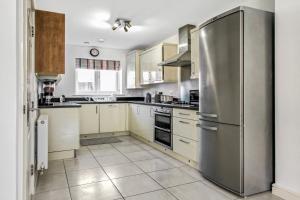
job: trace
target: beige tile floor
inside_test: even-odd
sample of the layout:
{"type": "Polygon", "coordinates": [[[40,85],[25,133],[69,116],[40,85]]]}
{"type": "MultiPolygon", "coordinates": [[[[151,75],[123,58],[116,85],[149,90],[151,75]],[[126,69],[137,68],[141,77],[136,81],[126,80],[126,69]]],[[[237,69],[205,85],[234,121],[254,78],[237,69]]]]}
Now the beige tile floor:
{"type": "MultiPolygon", "coordinates": [[[[122,142],[113,144],[107,144],[82,147],[77,153],[77,158],[53,161],[49,161],[49,169],[44,175],[39,177],[36,194],[33,200],[128,200],[231,200],[240,199],[239,197],[222,189],[203,178],[201,174],[196,170],[179,161],[172,158],[129,136],[120,136],[122,142]]],[[[281,199],[273,195],[269,192],[246,198],[252,200],[279,200],[281,199]]]]}

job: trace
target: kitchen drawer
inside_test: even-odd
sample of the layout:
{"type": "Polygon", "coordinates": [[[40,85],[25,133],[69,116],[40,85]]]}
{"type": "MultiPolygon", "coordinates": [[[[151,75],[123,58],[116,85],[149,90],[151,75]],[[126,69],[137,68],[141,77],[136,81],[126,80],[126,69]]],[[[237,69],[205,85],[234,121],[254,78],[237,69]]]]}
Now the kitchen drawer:
{"type": "Polygon", "coordinates": [[[197,121],[199,117],[196,113],[198,112],[194,110],[178,109],[173,109],[173,116],[187,119],[195,120],[197,121]]]}
{"type": "Polygon", "coordinates": [[[193,120],[180,118],[174,117],[173,118],[173,133],[180,136],[190,139],[194,140],[199,141],[199,132],[197,126],[196,128],[196,124],[199,122],[193,120]]]}
{"type": "Polygon", "coordinates": [[[186,138],[180,137],[182,136],[173,135],[173,151],[185,157],[194,161],[199,162],[200,158],[200,147],[199,142],[195,141],[186,138]]]}

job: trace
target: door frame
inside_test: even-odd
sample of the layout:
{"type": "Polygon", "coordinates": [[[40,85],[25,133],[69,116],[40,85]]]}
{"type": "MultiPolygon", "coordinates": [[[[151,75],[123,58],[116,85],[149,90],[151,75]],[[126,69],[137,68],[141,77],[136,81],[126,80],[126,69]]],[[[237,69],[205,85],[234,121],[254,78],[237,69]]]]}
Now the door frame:
{"type": "Polygon", "coordinates": [[[28,9],[33,9],[36,4],[35,0],[17,0],[17,8],[16,6],[17,14],[16,22],[17,28],[17,46],[16,44],[17,50],[17,93],[17,145],[16,143],[17,156],[16,154],[17,160],[16,175],[17,183],[16,196],[17,200],[30,200],[32,193],[34,189],[31,184],[28,184],[27,173],[28,175],[28,164],[30,161],[28,150],[31,146],[29,148],[28,141],[27,114],[29,107],[27,104],[27,79],[28,57],[28,39],[30,36],[27,31],[28,31],[28,9]]]}

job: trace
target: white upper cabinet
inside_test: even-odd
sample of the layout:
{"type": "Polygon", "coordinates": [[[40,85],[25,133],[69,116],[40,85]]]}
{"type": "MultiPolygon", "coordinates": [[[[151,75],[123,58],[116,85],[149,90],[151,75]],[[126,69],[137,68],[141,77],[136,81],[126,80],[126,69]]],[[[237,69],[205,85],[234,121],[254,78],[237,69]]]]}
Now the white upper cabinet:
{"type": "Polygon", "coordinates": [[[88,134],[99,133],[99,105],[97,104],[83,104],[79,111],[80,113],[80,134],[88,134]]]}
{"type": "Polygon", "coordinates": [[[128,130],[127,129],[127,104],[118,104],[114,103],[112,104],[100,104],[100,133],[116,132],[120,132],[128,130]]]}
{"type": "Polygon", "coordinates": [[[126,61],[126,88],[128,89],[132,89],[141,88],[140,83],[140,50],[136,50],[127,54],[126,61]]]}
{"type": "Polygon", "coordinates": [[[168,59],[177,54],[177,44],[172,44],[162,43],[160,44],[155,46],[149,49],[144,51],[140,54],[141,80],[141,85],[150,84],[166,82],[177,82],[178,80],[178,74],[179,70],[178,67],[166,67],[158,66],[159,63],[168,59]]]}
{"type": "Polygon", "coordinates": [[[199,78],[199,65],[200,61],[199,44],[199,28],[196,28],[191,30],[191,79],[195,79],[199,78]]]}

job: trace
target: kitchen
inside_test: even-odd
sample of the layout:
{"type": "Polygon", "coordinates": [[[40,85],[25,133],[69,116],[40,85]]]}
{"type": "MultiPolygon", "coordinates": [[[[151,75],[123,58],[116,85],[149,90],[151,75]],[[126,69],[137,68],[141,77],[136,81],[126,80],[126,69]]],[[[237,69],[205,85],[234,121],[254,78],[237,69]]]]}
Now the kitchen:
{"type": "Polygon", "coordinates": [[[278,157],[283,150],[277,134],[277,82],[276,63],[279,56],[274,42],[277,38],[276,13],[276,1],[272,0],[261,1],[235,0],[200,2],[192,0],[188,3],[167,1],[158,6],[150,2],[91,1],[87,2],[77,1],[29,0],[24,3],[24,37],[24,60],[27,66],[19,81],[23,81],[22,113],[24,137],[19,139],[22,144],[17,149],[23,161],[16,167],[23,182],[17,185],[21,199],[60,199],[64,200],[77,199],[164,199],[168,200],[207,199],[225,200],[244,199],[298,199],[297,186],[287,181],[283,175],[282,157],[278,157]]]}

